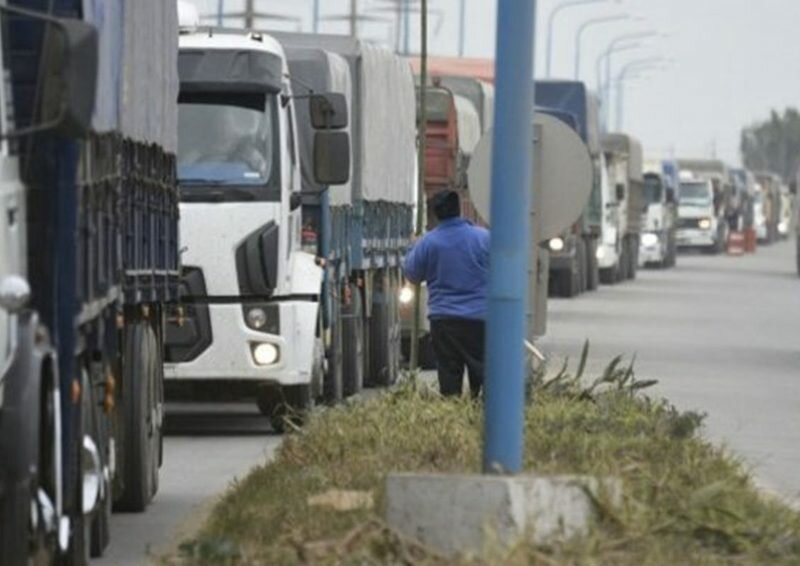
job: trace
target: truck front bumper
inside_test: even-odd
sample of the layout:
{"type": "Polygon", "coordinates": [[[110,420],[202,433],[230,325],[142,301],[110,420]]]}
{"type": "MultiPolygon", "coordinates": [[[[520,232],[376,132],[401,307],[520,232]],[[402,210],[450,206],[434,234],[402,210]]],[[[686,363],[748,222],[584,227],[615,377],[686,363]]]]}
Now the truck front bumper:
{"type": "Polygon", "coordinates": [[[644,266],[648,264],[661,263],[665,260],[667,255],[665,235],[659,232],[645,232],[640,239],[639,252],[639,265],[644,266]]]}
{"type": "MultiPolygon", "coordinates": [[[[401,329],[401,336],[408,339],[411,336],[414,317],[414,300],[415,286],[407,282],[401,289],[398,300],[401,329]]],[[[430,324],[426,315],[427,311],[427,302],[428,298],[427,285],[419,285],[420,299],[419,326],[421,335],[427,334],[430,328],[430,324]]]]}
{"type": "Polygon", "coordinates": [[[619,254],[614,244],[600,243],[597,249],[597,256],[596,254],[599,269],[608,269],[613,268],[619,264],[619,254]]]}
{"type": "Polygon", "coordinates": [[[713,230],[689,229],[677,230],[677,243],[679,247],[686,248],[704,248],[716,245],[716,239],[717,233],[713,230]]]}
{"type": "Polygon", "coordinates": [[[241,380],[286,385],[311,384],[315,358],[316,331],[319,303],[311,300],[288,300],[265,303],[280,315],[278,333],[262,332],[251,328],[245,323],[243,304],[207,304],[210,319],[211,337],[210,345],[191,361],[164,364],[164,373],[166,381],[202,381],[241,380]]]}

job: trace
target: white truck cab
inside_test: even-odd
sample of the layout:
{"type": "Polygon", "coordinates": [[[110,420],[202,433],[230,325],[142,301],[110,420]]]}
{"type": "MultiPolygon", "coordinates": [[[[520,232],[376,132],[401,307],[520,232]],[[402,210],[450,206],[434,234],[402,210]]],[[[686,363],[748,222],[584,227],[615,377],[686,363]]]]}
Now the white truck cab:
{"type": "Polygon", "coordinates": [[[180,89],[178,135],[178,175],[181,188],[181,231],[183,275],[182,293],[184,306],[172,320],[167,333],[165,376],[167,385],[217,383],[216,391],[257,397],[261,410],[274,417],[279,404],[305,406],[321,392],[324,354],[318,330],[320,290],[323,272],[313,255],[301,250],[301,175],[294,108],[287,61],[280,43],[266,34],[240,30],[200,29],[193,23],[183,27],[179,42],[180,89]]]}
{"type": "Polygon", "coordinates": [[[715,211],[713,183],[709,180],[697,178],[686,172],[682,172],[679,190],[678,225],[677,238],[679,247],[699,249],[717,252],[722,244],[719,237],[720,232],[715,211]]]}
{"type": "Polygon", "coordinates": [[[676,218],[674,189],[669,186],[660,161],[654,161],[645,163],[644,182],[644,198],[646,207],[643,214],[642,225],[643,230],[640,242],[639,257],[640,266],[672,267],[676,261],[675,228],[676,218]]]}

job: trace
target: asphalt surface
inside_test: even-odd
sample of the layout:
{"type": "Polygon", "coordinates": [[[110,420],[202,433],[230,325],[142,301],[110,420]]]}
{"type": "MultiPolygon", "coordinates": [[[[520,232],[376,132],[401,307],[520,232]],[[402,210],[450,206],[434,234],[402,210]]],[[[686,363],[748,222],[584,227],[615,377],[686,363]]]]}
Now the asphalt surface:
{"type": "MultiPolygon", "coordinates": [[[[666,271],[640,271],[638,279],[571,300],[551,300],[548,336],[539,344],[554,360],[568,356],[575,365],[585,339],[591,342],[590,371],[600,371],[614,355],[636,356],[637,377],[660,380],[653,393],[663,395],[681,408],[707,412],[706,433],[713,441],[724,442],[750,466],[760,484],[796,502],[800,502],[800,280],[794,270],[794,244],[780,243],[746,257],[680,256],[678,268],[666,271]]],[[[159,493],[146,514],[112,516],[112,544],[98,564],[120,566],[144,564],[201,522],[205,510],[233,481],[244,476],[249,469],[268,460],[281,441],[252,405],[204,405],[183,404],[167,406],[167,435],[159,493]]]]}
{"type": "Polygon", "coordinates": [[[548,335],[540,344],[557,358],[569,357],[575,366],[585,339],[590,341],[590,369],[598,371],[616,355],[636,356],[636,377],[660,380],[653,393],[663,395],[680,408],[707,412],[706,434],[712,441],[721,442],[742,457],[762,487],[779,493],[796,505],[800,500],[800,279],[795,270],[794,242],[785,242],[761,248],[755,256],[740,257],[696,255],[679,257],[678,268],[666,271],[640,271],[636,281],[602,289],[575,300],[555,300],[550,302],[548,335]]]}

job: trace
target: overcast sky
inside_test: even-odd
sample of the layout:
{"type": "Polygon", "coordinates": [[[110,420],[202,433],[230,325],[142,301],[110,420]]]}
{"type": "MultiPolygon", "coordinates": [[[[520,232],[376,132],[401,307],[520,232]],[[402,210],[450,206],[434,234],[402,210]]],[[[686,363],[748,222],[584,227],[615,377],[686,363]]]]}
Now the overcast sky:
{"type": "MultiPolygon", "coordinates": [[[[595,61],[609,41],[620,34],[653,29],[669,36],[647,41],[640,48],[617,55],[615,69],[635,60],[659,56],[673,60],[666,69],[654,71],[626,86],[624,128],[642,140],[648,155],[709,156],[713,153],[733,163],[739,163],[738,141],[741,127],[769,115],[769,109],[800,105],[800,0],[600,0],[593,4],[566,9],[556,18],[553,42],[553,75],[562,78],[572,78],[576,29],[587,19],[624,13],[646,19],[642,22],[626,22],[594,26],[586,31],[583,50],[583,79],[595,89],[595,61]]],[[[494,57],[496,2],[491,0],[467,0],[465,55],[476,57],[494,57]]],[[[431,11],[430,49],[433,55],[456,55],[458,48],[460,0],[428,0],[431,11]]],[[[258,9],[298,17],[299,23],[271,24],[274,28],[310,30],[313,0],[255,0],[258,9]]],[[[537,40],[537,77],[544,77],[546,22],[551,9],[565,0],[540,0],[537,40]]],[[[371,39],[393,43],[394,22],[389,14],[387,23],[362,23],[360,34],[371,39]]],[[[345,15],[352,0],[319,0],[323,17],[345,15]]],[[[358,0],[359,12],[382,16],[380,7],[391,6],[390,0],[358,0]]],[[[324,20],[320,31],[346,34],[347,24],[324,20]]],[[[215,12],[219,0],[192,0],[203,12],[215,12]]],[[[224,0],[225,10],[240,10],[244,0],[224,0]]],[[[420,42],[416,14],[411,28],[414,47],[420,42]]]]}

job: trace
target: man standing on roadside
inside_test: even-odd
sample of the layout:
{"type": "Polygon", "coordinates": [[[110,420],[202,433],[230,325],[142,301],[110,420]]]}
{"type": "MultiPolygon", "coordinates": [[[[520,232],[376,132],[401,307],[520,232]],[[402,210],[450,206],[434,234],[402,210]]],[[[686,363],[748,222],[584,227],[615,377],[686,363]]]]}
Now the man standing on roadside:
{"type": "Polygon", "coordinates": [[[487,307],[490,238],[488,230],[474,225],[460,216],[460,198],[456,191],[446,190],[434,195],[428,203],[439,224],[415,244],[406,256],[404,267],[406,278],[414,283],[426,282],[428,293],[428,316],[430,320],[432,345],[437,358],[438,378],[441,393],[445,396],[457,396],[462,393],[464,369],[468,370],[470,389],[474,398],[480,394],[484,379],[485,319],[487,307]]]}

